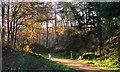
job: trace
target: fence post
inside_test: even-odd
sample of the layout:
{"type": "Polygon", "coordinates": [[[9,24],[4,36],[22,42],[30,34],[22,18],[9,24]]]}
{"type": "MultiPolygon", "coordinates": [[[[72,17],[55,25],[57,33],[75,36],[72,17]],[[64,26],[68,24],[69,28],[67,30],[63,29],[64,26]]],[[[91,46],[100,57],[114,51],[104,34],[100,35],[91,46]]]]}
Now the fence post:
{"type": "Polygon", "coordinates": [[[70,53],[70,59],[72,59],[73,55],[71,50],[70,53]]]}
{"type": "Polygon", "coordinates": [[[48,57],[50,60],[51,58],[51,54],[49,52],[48,57]]]}

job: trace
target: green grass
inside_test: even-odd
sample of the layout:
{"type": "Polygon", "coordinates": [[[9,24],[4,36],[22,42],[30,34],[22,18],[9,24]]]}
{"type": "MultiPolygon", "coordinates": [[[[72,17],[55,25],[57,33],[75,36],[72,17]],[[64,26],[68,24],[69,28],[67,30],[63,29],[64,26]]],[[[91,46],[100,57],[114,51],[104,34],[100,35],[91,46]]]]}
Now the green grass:
{"type": "MultiPolygon", "coordinates": [[[[120,66],[116,64],[117,60],[109,59],[111,58],[107,59],[104,59],[100,61],[100,59],[98,58],[94,59],[90,59],[92,60],[85,59],[81,59],[79,60],[85,63],[94,63],[95,66],[104,67],[111,68],[113,70],[120,70],[120,66]]],[[[81,58],[81,57],[80,56],[80,58],[81,58]]]]}
{"type": "MultiPolygon", "coordinates": [[[[65,58],[70,59],[70,53],[68,53],[64,55],[64,52],[62,51],[58,52],[51,50],[52,52],[49,51],[48,53],[48,51],[46,50],[42,50],[37,52],[38,54],[49,55],[47,54],[50,52],[51,53],[52,56],[60,58],[65,58]]],[[[77,58],[75,54],[73,54],[73,59],[76,59],[77,58]]]]}
{"type": "MultiPolygon", "coordinates": [[[[113,70],[120,70],[120,66],[119,66],[115,64],[116,62],[116,60],[108,59],[103,59],[101,62],[99,58],[96,58],[91,60],[85,59],[80,60],[85,63],[94,63],[95,66],[104,67],[111,68],[113,70]]],[[[63,58],[70,58],[70,55],[63,55],[63,52],[57,52],[59,53],[53,52],[51,54],[56,57],[63,58]]],[[[48,55],[47,54],[45,50],[43,51],[39,51],[38,53],[44,54],[48,55]]],[[[88,54],[92,54],[90,53],[88,53],[88,54]]],[[[80,57],[81,57],[81,56],[80,55],[80,57]]],[[[87,53],[86,53],[86,54],[87,54],[87,53]]]]}
{"type": "Polygon", "coordinates": [[[83,59],[84,60],[79,60],[85,63],[89,63],[90,62],[94,63],[94,65],[101,67],[105,67],[110,68],[114,70],[120,70],[120,67],[116,65],[113,64],[111,60],[108,59],[100,61],[101,60],[94,60],[96,59],[91,60],[83,59]]]}
{"type": "MultiPolygon", "coordinates": [[[[120,70],[120,66],[119,66],[115,64],[116,62],[116,60],[108,59],[103,59],[101,62],[99,58],[100,57],[89,60],[87,59],[82,59],[81,61],[85,63],[94,63],[95,66],[102,67],[111,68],[113,70],[120,70]]],[[[64,52],[53,52],[55,51],[51,52],[52,56],[54,56],[60,58],[70,58],[70,57],[69,53],[68,55],[63,55],[64,52]]],[[[47,55],[48,51],[47,53],[46,50],[42,50],[44,51],[38,51],[38,53],[47,55]]],[[[93,54],[91,53],[85,53],[88,54],[93,54]]],[[[80,58],[82,58],[81,55],[80,58]]],[[[74,59],[75,59],[75,58],[74,57],[74,59]]]]}
{"type": "Polygon", "coordinates": [[[20,52],[14,52],[8,55],[4,56],[4,60],[3,58],[4,62],[3,60],[4,65],[3,66],[3,70],[16,70],[16,68],[20,70],[63,70],[65,72],[74,72],[74,69],[73,69],[69,67],[56,62],[53,62],[53,61],[38,57],[32,56],[34,55],[26,54],[25,57],[20,57],[20,52]],[[6,58],[9,57],[11,58],[6,58]]]}

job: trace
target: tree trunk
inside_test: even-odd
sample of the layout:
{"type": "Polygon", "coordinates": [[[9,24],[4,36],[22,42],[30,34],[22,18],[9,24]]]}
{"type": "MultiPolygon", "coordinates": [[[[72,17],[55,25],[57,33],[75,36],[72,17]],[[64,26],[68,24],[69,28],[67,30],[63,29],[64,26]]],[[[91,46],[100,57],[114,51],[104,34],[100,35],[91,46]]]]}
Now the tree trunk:
{"type": "Polygon", "coordinates": [[[48,21],[46,21],[46,26],[47,30],[46,39],[46,48],[48,48],[48,21]]]}
{"type": "Polygon", "coordinates": [[[13,25],[11,37],[11,41],[13,42],[14,38],[15,26],[16,22],[15,24],[15,16],[13,19],[13,25]]]}
{"type": "Polygon", "coordinates": [[[82,28],[82,23],[80,21],[80,17],[78,16],[80,16],[74,7],[71,7],[71,9],[74,15],[75,19],[78,23],[79,25],[77,27],[78,30],[81,30],[82,28]]]}
{"type": "Polygon", "coordinates": [[[5,35],[5,30],[4,19],[5,7],[5,5],[3,1],[2,3],[2,36],[1,34],[2,38],[2,42],[4,45],[5,35]]]}
{"type": "Polygon", "coordinates": [[[55,13],[55,32],[56,34],[56,29],[57,23],[56,14],[56,10],[55,13]]]}
{"type": "Polygon", "coordinates": [[[69,27],[68,17],[68,13],[67,8],[65,11],[67,22],[66,22],[69,27]]]}
{"type": "Polygon", "coordinates": [[[57,31],[57,22],[56,11],[55,12],[55,45],[57,42],[57,37],[56,39],[57,34],[56,29],[57,31]]]}
{"type": "MultiPolygon", "coordinates": [[[[10,38],[11,38],[12,34],[12,27],[13,29],[12,24],[12,20],[10,23],[10,38]]],[[[11,40],[11,39],[10,39],[10,40],[11,40]]]]}
{"type": "Polygon", "coordinates": [[[8,31],[7,42],[9,44],[10,35],[9,22],[9,7],[10,9],[9,5],[9,1],[8,4],[7,15],[8,19],[7,17],[7,27],[8,31]]]}
{"type": "Polygon", "coordinates": [[[71,16],[70,18],[70,26],[73,27],[72,21],[71,20],[71,16]]]}
{"type": "Polygon", "coordinates": [[[46,25],[47,30],[46,39],[46,48],[48,48],[48,16],[47,14],[46,25]]]}
{"type": "Polygon", "coordinates": [[[100,57],[102,57],[102,53],[101,52],[103,47],[102,34],[102,28],[98,23],[98,32],[99,44],[99,51],[100,57]]]}
{"type": "Polygon", "coordinates": [[[14,48],[15,48],[17,40],[17,26],[18,18],[15,23],[16,23],[15,26],[15,35],[14,44],[14,48]]]}
{"type": "Polygon", "coordinates": [[[11,42],[13,42],[13,38],[15,38],[13,36],[15,35],[13,34],[14,32],[13,33],[15,26],[15,17],[16,19],[15,15],[16,17],[17,11],[15,10],[16,8],[15,6],[14,9],[12,16],[12,19],[10,23],[10,30],[11,38],[11,42]]]}

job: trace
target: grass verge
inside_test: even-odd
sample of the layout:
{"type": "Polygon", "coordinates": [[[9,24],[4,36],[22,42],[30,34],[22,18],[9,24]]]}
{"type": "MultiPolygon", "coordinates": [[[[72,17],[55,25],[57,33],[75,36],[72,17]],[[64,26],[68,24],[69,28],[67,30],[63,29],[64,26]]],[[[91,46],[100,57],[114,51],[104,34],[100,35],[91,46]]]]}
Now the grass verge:
{"type": "Polygon", "coordinates": [[[23,70],[21,71],[34,70],[43,70],[41,71],[52,70],[57,71],[62,70],[64,72],[74,72],[74,69],[73,69],[69,67],[56,62],[54,62],[50,60],[49,60],[39,57],[34,56],[28,53],[14,52],[10,53],[12,54],[8,54],[4,56],[3,57],[3,61],[2,65],[3,67],[2,72],[8,71],[21,70],[19,71],[23,70]],[[24,57],[23,55],[24,53],[24,57]]]}
{"type": "MultiPolygon", "coordinates": [[[[60,51],[60,52],[58,52],[54,50],[54,51],[51,50],[50,52],[49,50],[42,50],[37,52],[39,54],[48,55],[50,53],[53,57],[58,57],[58,58],[67,58],[67,59],[70,59],[70,53],[67,53],[66,55],[64,51],[60,51]],[[51,52],[52,51],[52,52],[51,52]]],[[[79,58],[75,56],[75,54],[72,54],[73,57],[73,59],[79,58]]]]}
{"type": "Polygon", "coordinates": [[[103,67],[110,68],[113,70],[115,70],[120,71],[120,67],[117,62],[118,62],[118,61],[114,59],[114,60],[110,58],[104,58],[96,57],[96,55],[92,54],[87,54],[79,56],[80,61],[82,61],[84,63],[90,64],[89,63],[96,65],[95,66],[103,67]],[[91,57],[90,58],[90,56],[91,56],[91,57]]]}

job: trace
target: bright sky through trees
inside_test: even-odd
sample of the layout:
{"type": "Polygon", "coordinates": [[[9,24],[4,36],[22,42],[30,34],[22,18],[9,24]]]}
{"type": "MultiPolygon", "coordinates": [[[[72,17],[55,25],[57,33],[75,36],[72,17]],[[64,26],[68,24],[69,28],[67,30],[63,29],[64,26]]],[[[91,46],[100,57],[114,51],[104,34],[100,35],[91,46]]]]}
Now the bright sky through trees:
{"type": "MultiPolygon", "coordinates": [[[[2,52],[4,57],[3,61],[3,70],[12,69],[34,69],[32,68],[39,69],[49,67],[49,66],[43,63],[45,61],[41,61],[42,57],[44,59],[41,55],[50,53],[54,56],[54,55],[58,55],[58,57],[65,57],[78,59],[79,58],[83,60],[85,59],[88,60],[94,60],[92,64],[99,63],[106,67],[112,67],[116,68],[119,67],[120,69],[120,47],[119,49],[120,41],[120,2],[81,2],[77,1],[73,2],[51,2],[52,0],[49,3],[48,0],[45,0],[45,2],[29,2],[30,0],[23,0],[27,2],[2,2],[0,5],[2,7],[0,11],[0,20],[1,38],[2,52]],[[30,59],[29,58],[29,54],[35,57],[36,61],[32,61],[34,59],[30,59]],[[38,58],[40,58],[39,64],[40,63],[45,65],[36,65],[37,63],[38,58]],[[21,64],[23,64],[23,67],[21,67],[21,64]],[[34,62],[32,63],[29,63],[29,59],[30,62],[34,62]],[[6,62],[9,60],[8,64],[6,62]],[[27,61],[26,59],[28,59],[28,63],[27,61]],[[14,56],[16,57],[11,57],[14,56]],[[19,59],[21,60],[16,60],[19,59]]],[[[84,0],[87,1],[94,1],[92,0],[84,0]]],[[[65,0],[68,1],[74,1],[72,0],[65,0]]],[[[50,61],[49,60],[47,64],[49,64],[50,61]]],[[[53,68],[49,68],[54,70],[54,66],[53,68]]],[[[16,0],[11,0],[14,1],[16,0]]],[[[45,63],[47,62],[46,60],[45,63]]]]}

